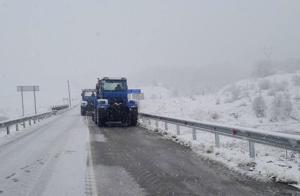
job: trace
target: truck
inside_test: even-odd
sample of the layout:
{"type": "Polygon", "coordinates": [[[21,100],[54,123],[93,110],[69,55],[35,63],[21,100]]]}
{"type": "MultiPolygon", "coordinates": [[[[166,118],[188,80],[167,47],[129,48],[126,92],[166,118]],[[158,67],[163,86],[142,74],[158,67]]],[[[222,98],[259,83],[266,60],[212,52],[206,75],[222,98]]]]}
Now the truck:
{"type": "Polygon", "coordinates": [[[101,79],[98,78],[96,85],[96,97],[94,107],[93,119],[98,126],[104,126],[110,122],[117,122],[123,125],[128,126],[136,126],[138,118],[138,105],[136,101],[128,99],[128,92],[127,79],[122,77],[123,78],[113,78],[105,77],[101,79]]]}
{"type": "Polygon", "coordinates": [[[81,98],[82,96],[81,105],[81,114],[82,116],[91,115],[94,109],[95,95],[95,89],[82,89],[81,98]]]}

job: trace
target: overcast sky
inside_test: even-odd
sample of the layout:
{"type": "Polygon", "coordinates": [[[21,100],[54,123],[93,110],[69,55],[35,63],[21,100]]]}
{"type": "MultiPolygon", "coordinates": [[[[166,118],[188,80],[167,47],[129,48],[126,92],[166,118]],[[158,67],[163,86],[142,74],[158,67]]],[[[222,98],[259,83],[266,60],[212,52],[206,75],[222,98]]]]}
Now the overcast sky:
{"type": "Polygon", "coordinates": [[[226,70],[226,66],[236,66],[243,70],[264,57],[264,48],[272,49],[272,59],[280,59],[300,58],[300,0],[253,0],[249,1],[235,0],[70,0],[0,0],[0,98],[16,94],[16,84],[36,84],[41,86],[40,94],[42,101],[49,103],[56,102],[66,95],[66,80],[70,79],[74,93],[84,87],[94,87],[97,76],[125,76],[136,77],[135,73],[141,73],[145,70],[159,67],[182,67],[186,66],[199,67],[212,64],[220,65],[216,71],[226,70]]]}

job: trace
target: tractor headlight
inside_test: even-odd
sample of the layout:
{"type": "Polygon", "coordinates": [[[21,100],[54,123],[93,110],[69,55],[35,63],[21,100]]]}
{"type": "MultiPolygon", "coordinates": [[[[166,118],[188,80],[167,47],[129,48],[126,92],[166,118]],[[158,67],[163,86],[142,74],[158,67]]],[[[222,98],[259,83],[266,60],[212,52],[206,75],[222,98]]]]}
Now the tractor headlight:
{"type": "Polygon", "coordinates": [[[98,99],[97,102],[98,103],[97,106],[98,104],[97,108],[102,109],[107,109],[109,107],[108,100],[106,99],[98,99]]]}
{"type": "Polygon", "coordinates": [[[129,100],[128,103],[128,107],[131,108],[136,108],[138,106],[136,101],[132,100],[129,100]]]}
{"type": "Polygon", "coordinates": [[[98,99],[97,101],[99,105],[108,105],[108,100],[106,99],[98,99]]]}
{"type": "Polygon", "coordinates": [[[86,107],[88,104],[88,102],[86,101],[81,101],[81,105],[82,107],[86,107]]]}

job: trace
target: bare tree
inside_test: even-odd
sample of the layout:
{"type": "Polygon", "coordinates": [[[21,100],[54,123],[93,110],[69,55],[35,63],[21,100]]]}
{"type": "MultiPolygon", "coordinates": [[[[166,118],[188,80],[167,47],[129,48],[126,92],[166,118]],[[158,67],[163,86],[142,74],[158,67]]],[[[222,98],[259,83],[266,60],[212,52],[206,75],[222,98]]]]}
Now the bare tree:
{"type": "Polygon", "coordinates": [[[263,50],[264,56],[265,56],[265,60],[263,60],[257,63],[254,68],[253,75],[257,77],[264,77],[275,74],[276,73],[274,65],[272,63],[272,58],[271,60],[272,52],[272,48],[268,48],[265,46],[263,50]]]}
{"type": "Polygon", "coordinates": [[[288,118],[290,115],[293,109],[291,99],[290,101],[290,96],[286,93],[278,93],[274,96],[273,101],[271,107],[271,120],[274,121],[284,120],[288,118]]]}
{"type": "Polygon", "coordinates": [[[263,97],[261,96],[259,96],[255,98],[254,99],[252,103],[252,106],[253,110],[255,113],[255,114],[258,118],[265,117],[266,115],[266,109],[267,109],[265,101],[263,97]]]}

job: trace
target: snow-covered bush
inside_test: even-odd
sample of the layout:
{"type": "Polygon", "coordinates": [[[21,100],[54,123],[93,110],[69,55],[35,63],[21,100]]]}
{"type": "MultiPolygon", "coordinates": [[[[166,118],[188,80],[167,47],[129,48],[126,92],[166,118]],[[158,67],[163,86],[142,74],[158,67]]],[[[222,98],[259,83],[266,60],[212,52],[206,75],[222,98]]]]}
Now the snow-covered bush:
{"type": "Polygon", "coordinates": [[[258,84],[260,90],[266,90],[270,89],[271,85],[271,82],[269,80],[265,79],[263,80],[261,80],[258,84]]]}
{"type": "Polygon", "coordinates": [[[272,75],[276,73],[275,69],[274,68],[274,67],[270,61],[262,61],[258,63],[257,63],[255,67],[254,68],[253,75],[257,77],[264,77],[272,75]]]}
{"type": "Polygon", "coordinates": [[[300,86],[300,75],[295,75],[292,79],[294,85],[296,86],[300,86]]]}
{"type": "Polygon", "coordinates": [[[294,97],[294,99],[296,102],[300,102],[300,94],[296,94],[294,97]]]}
{"type": "Polygon", "coordinates": [[[266,115],[266,111],[267,107],[264,99],[262,96],[257,96],[259,97],[255,97],[252,103],[252,107],[255,114],[258,118],[265,117],[266,115]]]}
{"type": "Polygon", "coordinates": [[[288,82],[284,81],[282,81],[278,83],[274,83],[272,86],[272,87],[275,91],[276,92],[281,91],[285,91],[286,90],[288,86],[288,82]]]}
{"type": "Polygon", "coordinates": [[[240,99],[241,95],[242,92],[240,87],[236,85],[231,85],[231,86],[226,89],[226,90],[229,94],[229,97],[227,96],[228,97],[227,100],[225,100],[226,103],[230,103],[235,101],[239,99],[240,99]]]}
{"type": "Polygon", "coordinates": [[[216,105],[219,105],[220,104],[220,100],[219,96],[216,100],[216,105]]]}
{"type": "Polygon", "coordinates": [[[274,97],[272,102],[271,109],[271,121],[276,121],[283,120],[287,119],[290,115],[293,109],[291,99],[290,101],[290,96],[286,93],[277,93],[274,97]]]}
{"type": "Polygon", "coordinates": [[[211,119],[216,120],[217,120],[221,117],[220,116],[217,112],[213,112],[215,113],[210,114],[211,119]]]}
{"type": "Polygon", "coordinates": [[[172,97],[179,97],[179,94],[178,89],[172,89],[171,94],[172,97]]]}
{"type": "Polygon", "coordinates": [[[280,81],[282,82],[278,82],[272,83],[272,88],[268,91],[268,95],[273,96],[278,92],[282,92],[287,90],[288,86],[288,82],[284,81],[280,81]]]}

